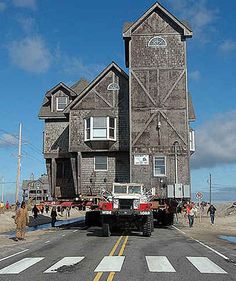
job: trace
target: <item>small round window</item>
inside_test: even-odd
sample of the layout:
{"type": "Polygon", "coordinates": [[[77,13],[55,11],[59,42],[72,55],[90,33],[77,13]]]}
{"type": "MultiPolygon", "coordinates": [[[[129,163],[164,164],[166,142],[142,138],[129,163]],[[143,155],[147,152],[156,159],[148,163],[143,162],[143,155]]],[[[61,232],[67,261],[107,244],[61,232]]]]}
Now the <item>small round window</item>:
{"type": "Polygon", "coordinates": [[[159,36],[154,36],[156,37],[151,38],[148,43],[148,46],[151,47],[156,48],[161,47],[165,47],[167,46],[167,42],[163,38],[159,36]]]}

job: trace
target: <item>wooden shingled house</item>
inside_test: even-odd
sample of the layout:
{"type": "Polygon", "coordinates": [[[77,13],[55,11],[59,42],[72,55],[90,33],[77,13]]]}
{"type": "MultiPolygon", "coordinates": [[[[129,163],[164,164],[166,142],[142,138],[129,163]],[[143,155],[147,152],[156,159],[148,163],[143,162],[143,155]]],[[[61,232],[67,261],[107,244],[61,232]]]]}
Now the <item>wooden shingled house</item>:
{"type": "Polygon", "coordinates": [[[142,183],[154,193],[163,198],[174,198],[190,197],[190,156],[194,151],[194,132],[188,124],[196,119],[187,83],[186,39],[192,37],[192,32],[188,25],[178,19],[157,2],[152,7],[133,23],[125,24],[123,32],[125,47],[125,62],[130,71],[128,76],[114,61],[108,66],[90,83],[84,80],[79,81],[76,85],[70,87],[60,83],[46,93],[44,101],[39,114],[39,118],[45,120],[44,141],[44,153],[52,196],[66,198],[76,197],[80,194],[98,194],[104,189],[111,189],[113,182],[131,182],[142,183]]]}

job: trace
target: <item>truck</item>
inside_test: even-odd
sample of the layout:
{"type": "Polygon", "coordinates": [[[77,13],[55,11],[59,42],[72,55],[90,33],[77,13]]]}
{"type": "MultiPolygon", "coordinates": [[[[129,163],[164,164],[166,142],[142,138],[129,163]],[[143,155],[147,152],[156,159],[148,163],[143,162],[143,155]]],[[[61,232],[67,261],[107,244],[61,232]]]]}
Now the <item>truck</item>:
{"type": "Polygon", "coordinates": [[[127,231],[128,230],[134,230],[142,232],[143,236],[150,237],[152,232],[154,231],[153,216],[153,212],[151,208],[151,204],[148,197],[142,184],[128,183],[113,183],[112,193],[104,196],[104,200],[100,201],[97,208],[87,212],[86,215],[86,224],[90,226],[93,225],[100,225],[102,229],[103,236],[109,237],[112,232],[119,230],[127,231]]]}

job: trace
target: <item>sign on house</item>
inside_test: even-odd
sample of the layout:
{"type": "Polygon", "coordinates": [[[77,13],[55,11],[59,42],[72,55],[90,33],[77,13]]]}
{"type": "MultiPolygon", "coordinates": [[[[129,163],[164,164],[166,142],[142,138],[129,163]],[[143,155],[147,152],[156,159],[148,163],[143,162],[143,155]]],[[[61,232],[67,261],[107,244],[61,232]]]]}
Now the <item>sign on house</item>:
{"type": "Polygon", "coordinates": [[[149,165],[149,155],[134,155],[134,165],[149,165]]]}

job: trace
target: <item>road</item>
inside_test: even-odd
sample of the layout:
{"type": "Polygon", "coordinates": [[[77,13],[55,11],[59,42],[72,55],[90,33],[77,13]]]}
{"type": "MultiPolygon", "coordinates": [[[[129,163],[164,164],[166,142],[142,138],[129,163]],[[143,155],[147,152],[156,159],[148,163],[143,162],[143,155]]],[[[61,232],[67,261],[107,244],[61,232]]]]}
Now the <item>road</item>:
{"type": "MultiPolygon", "coordinates": [[[[143,237],[138,233],[124,234],[118,234],[107,238],[101,236],[101,232],[99,228],[95,228],[84,229],[79,227],[75,228],[54,231],[41,236],[39,240],[33,244],[23,243],[16,246],[7,253],[0,254],[0,280],[12,281],[35,280],[33,281],[44,280],[96,281],[103,280],[136,281],[140,280],[183,281],[188,280],[195,281],[223,281],[236,280],[236,264],[226,260],[216,252],[183,235],[182,233],[172,227],[155,229],[153,236],[149,238],[143,237]]],[[[228,254],[235,254],[235,251],[228,254]]]]}

